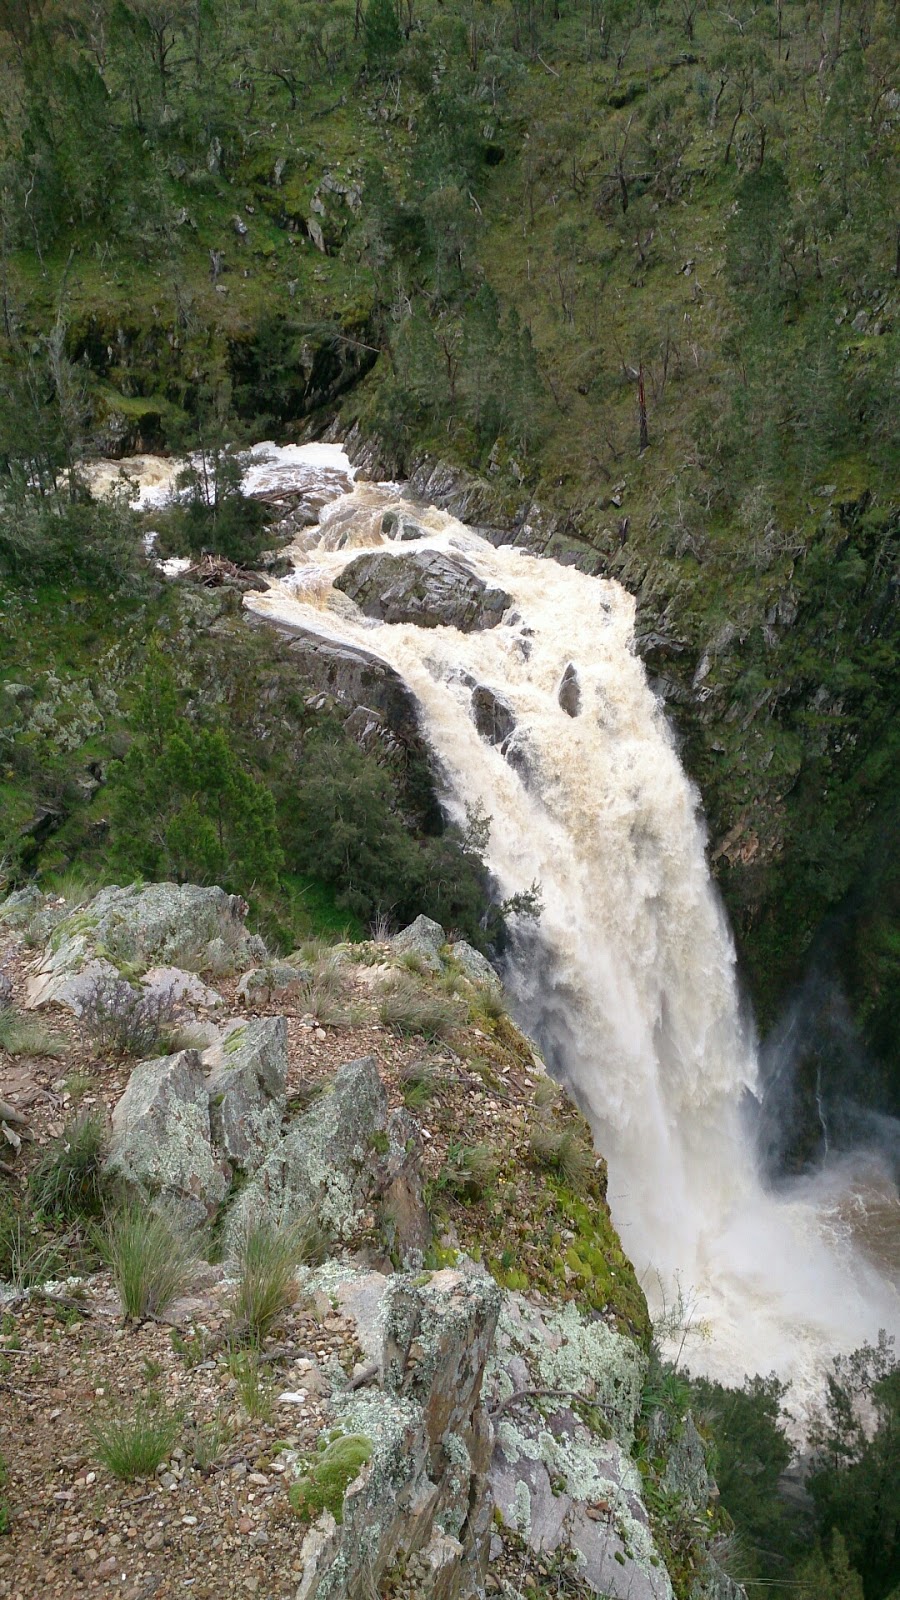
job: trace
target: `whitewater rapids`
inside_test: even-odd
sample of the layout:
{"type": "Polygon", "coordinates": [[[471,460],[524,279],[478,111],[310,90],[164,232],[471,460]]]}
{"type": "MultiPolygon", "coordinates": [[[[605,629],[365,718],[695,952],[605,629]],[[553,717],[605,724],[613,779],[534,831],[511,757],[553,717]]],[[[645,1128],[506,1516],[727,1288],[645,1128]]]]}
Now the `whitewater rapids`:
{"type": "MultiPolygon", "coordinates": [[[[293,447],[292,467],[331,476],[336,495],[290,550],[296,570],[245,603],[263,617],[374,651],[398,670],[417,698],[426,735],[439,760],[446,808],[462,824],[471,806],[492,817],[486,860],[504,898],[539,881],[544,909],[536,932],[522,926],[504,972],[515,1014],[583,1107],[608,1166],[612,1216],[656,1312],[681,1304],[690,1325],[681,1356],[686,1365],[734,1383],[748,1373],[774,1371],[794,1383],[794,1404],[814,1395],[829,1357],[900,1326],[899,1287],[860,1248],[853,1163],[774,1195],[761,1185],[741,1104],[757,1083],[756,1039],[739,1003],[733,942],[708,872],[698,796],[681,767],[667,724],[633,647],[634,600],[621,586],[509,546],[495,547],[444,512],[404,503],[398,485],[358,484],[339,446],[293,447]],[[332,583],[363,549],[432,550],[463,559],[485,582],[505,589],[513,601],[499,626],[472,633],[369,620],[332,583]],[[472,685],[488,686],[510,706],[516,723],[506,755],[479,736],[472,713],[472,685]],[[383,512],[400,505],[426,530],[422,540],[396,545],[380,531],[383,512]],[[559,683],[571,665],[581,688],[580,714],[570,717],[558,702],[559,683]]],[[[896,1239],[896,1190],[875,1186],[896,1239]]],[[[265,447],[258,447],[251,469],[265,479],[265,447]]],[[[268,447],[274,473],[281,454],[268,447]]]]}

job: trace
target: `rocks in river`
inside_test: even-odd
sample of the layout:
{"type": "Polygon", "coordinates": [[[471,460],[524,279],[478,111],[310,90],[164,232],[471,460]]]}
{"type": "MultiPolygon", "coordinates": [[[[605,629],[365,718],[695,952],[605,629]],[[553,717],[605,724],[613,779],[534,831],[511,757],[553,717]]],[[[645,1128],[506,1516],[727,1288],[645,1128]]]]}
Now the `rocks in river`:
{"type": "Polygon", "coordinates": [[[385,537],[401,542],[410,542],[426,537],[427,531],[424,527],[399,508],[393,508],[384,513],[381,523],[381,532],[385,537]]]}
{"type": "Polygon", "coordinates": [[[487,584],[463,560],[431,549],[397,554],[385,551],[364,554],[350,562],[334,585],[350,597],[366,615],[390,623],[411,623],[421,627],[451,626],[468,633],[497,625],[511,602],[507,592],[487,584]]]}
{"type": "Polygon", "coordinates": [[[305,628],[291,638],[290,651],[298,660],[304,679],[313,686],[327,693],[348,709],[369,708],[380,713],[389,727],[400,739],[418,740],[418,714],[415,699],[399,674],[380,658],[358,646],[343,643],[305,628]]]}
{"type": "Polygon", "coordinates": [[[491,744],[502,746],[516,727],[516,718],[511,706],[504,698],[485,685],[479,685],[472,692],[472,707],[475,723],[480,735],[491,744]]]}
{"type": "Polygon", "coordinates": [[[574,718],[580,714],[581,706],[581,690],[577,672],[573,664],[569,663],[564,672],[559,687],[557,696],[559,705],[569,716],[574,718]]]}

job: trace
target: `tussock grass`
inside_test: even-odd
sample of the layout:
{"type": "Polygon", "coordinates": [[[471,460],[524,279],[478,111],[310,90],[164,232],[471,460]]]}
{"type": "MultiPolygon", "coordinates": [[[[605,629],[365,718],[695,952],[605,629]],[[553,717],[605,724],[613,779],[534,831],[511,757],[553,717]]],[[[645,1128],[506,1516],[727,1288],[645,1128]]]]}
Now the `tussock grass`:
{"type": "Polygon", "coordinates": [[[58,1059],[66,1052],[66,1039],[40,1018],[10,1010],[0,1014],[0,1048],[13,1056],[44,1057],[58,1059]]]}
{"type": "Polygon", "coordinates": [[[210,1420],[195,1427],[191,1440],[193,1459],[195,1467],[204,1475],[208,1474],[225,1453],[234,1437],[234,1427],[222,1410],[218,1412],[210,1420]]]}
{"type": "Polygon", "coordinates": [[[103,1171],[106,1148],[106,1129],[104,1119],[97,1112],[85,1112],[74,1118],[66,1127],[62,1135],[43,1151],[30,1175],[29,1188],[34,1207],[43,1213],[68,1219],[101,1215],[108,1184],[103,1171]]]}
{"type": "Polygon", "coordinates": [[[404,1065],[399,1074],[402,1097],[406,1106],[411,1109],[416,1109],[426,1104],[439,1092],[444,1080],[444,1075],[436,1065],[425,1057],[419,1057],[404,1065]]]}
{"type": "Polygon", "coordinates": [[[578,1189],[585,1181],[594,1167],[594,1154],[582,1135],[573,1129],[557,1129],[546,1119],[540,1118],[533,1123],[529,1136],[529,1147],[533,1158],[540,1164],[552,1170],[571,1188],[578,1189]]]}
{"type": "Polygon", "coordinates": [[[445,1038],[463,1023],[464,1014],[459,1004],[450,997],[417,981],[411,975],[399,974],[386,980],[382,987],[379,1008],[379,1017],[382,1024],[400,1036],[420,1035],[433,1040],[445,1038]]]}
{"type": "Polygon", "coordinates": [[[533,1093],[533,1104],[537,1109],[542,1110],[555,1106],[559,1103],[560,1091],[555,1081],[548,1076],[544,1076],[536,1084],[533,1093]]]}
{"type": "Polygon", "coordinates": [[[102,1241],[103,1252],[110,1265],[125,1317],[135,1321],[160,1314],[190,1286],[196,1259],[192,1240],[168,1217],[136,1203],[129,1203],[109,1218],[102,1241]]]}
{"type": "Polygon", "coordinates": [[[95,898],[107,884],[107,880],[100,874],[92,874],[82,866],[72,865],[58,872],[50,874],[43,883],[44,893],[57,895],[65,902],[67,909],[76,910],[86,905],[95,898]]]}
{"type": "Polygon", "coordinates": [[[236,1336],[259,1343],[283,1317],[293,1304],[297,1295],[296,1272],[299,1265],[323,1260],[328,1248],[327,1237],[314,1218],[305,1218],[292,1225],[277,1226],[265,1221],[249,1225],[239,1239],[236,1255],[238,1282],[232,1298],[231,1311],[236,1336]]]}
{"type": "Polygon", "coordinates": [[[257,1350],[244,1348],[232,1350],[228,1363],[229,1370],[236,1383],[243,1407],[250,1419],[265,1422],[271,1420],[274,1414],[274,1392],[271,1382],[267,1380],[257,1350]]]}
{"type": "Polygon", "coordinates": [[[20,1210],[10,1194],[0,1190],[0,1280],[11,1284],[15,1295],[20,1295],[26,1290],[56,1275],[61,1267],[61,1259],[56,1244],[50,1240],[37,1228],[34,1219],[20,1210]]]}
{"type": "Polygon", "coordinates": [[[498,1169],[498,1159],[493,1147],[483,1141],[473,1145],[452,1145],[449,1150],[447,1160],[441,1175],[444,1184],[459,1199],[467,1201],[481,1200],[496,1178],[498,1169]]]}
{"type": "Polygon", "coordinates": [[[95,1456],[116,1477],[127,1480],[152,1476],[162,1462],[168,1458],[177,1441],[182,1422],[180,1414],[165,1411],[158,1401],[138,1402],[133,1414],[111,1415],[93,1423],[89,1430],[95,1456]]]}

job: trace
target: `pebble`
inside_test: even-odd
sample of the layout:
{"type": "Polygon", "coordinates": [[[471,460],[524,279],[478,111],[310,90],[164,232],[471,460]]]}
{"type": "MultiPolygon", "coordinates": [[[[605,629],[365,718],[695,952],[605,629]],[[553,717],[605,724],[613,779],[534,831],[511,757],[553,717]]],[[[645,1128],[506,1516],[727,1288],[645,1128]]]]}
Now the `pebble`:
{"type": "Polygon", "coordinates": [[[253,1532],[254,1525],[252,1521],[249,1517],[245,1516],[238,1521],[237,1527],[240,1534],[247,1535],[253,1532]]]}

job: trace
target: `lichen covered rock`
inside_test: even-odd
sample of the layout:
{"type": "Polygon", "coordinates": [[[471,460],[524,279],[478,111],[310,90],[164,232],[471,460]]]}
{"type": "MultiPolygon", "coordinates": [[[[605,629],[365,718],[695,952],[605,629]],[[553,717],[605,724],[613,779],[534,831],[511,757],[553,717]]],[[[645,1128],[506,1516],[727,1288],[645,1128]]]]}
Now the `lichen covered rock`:
{"type": "Polygon", "coordinates": [[[492,1493],[504,1524],[537,1555],[571,1552],[587,1591],[616,1600],[672,1600],[671,1582],[653,1536],[637,1469],[629,1454],[647,1361],[634,1341],[614,1332],[599,1319],[590,1320],[570,1304],[558,1309],[538,1308],[515,1293],[504,1300],[496,1344],[485,1382],[485,1394],[493,1403],[495,1443],[490,1475],[492,1493]]]}
{"type": "Polygon", "coordinates": [[[487,1479],[492,1437],[489,1421],[480,1403],[482,1378],[499,1311],[500,1291],[488,1275],[446,1270],[420,1277],[347,1274],[334,1288],[343,1310],[358,1320],[360,1342],[374,1359],[378,1387],[336,1397],[337,1413],[345,1434],[371,1443],[371,1456],[346,1491],[338,1514],[326,1510],[304,1540],[301,1554],[304,1570],[296,1600],[368,1600],[373,1586],[385,1582],[398,1559],[417,1568],[416,1594],[424,1600],[471,1600],[482,1593],[493,1509],[487,1479]]]}
{"type": "Polygon", "coordinates": [[[441,951],[446,942],[446,934],[442,926],[435,921],[423,915],[419,915],[414,922],[397,934],[391,941],[392,947],[398,955],[415,955],[429,971],[438,974],[443,970],[441,951]]]}
{"type": "Polygon", "coordinates": [[[161,965],[222,976],[263,959],[266,947],[258,936],[248,933],[245,924],[247,903],[217,887],[156,883],[105,888],[84,907],[63,918],[54,931],[28,985],[28,1004],[33,1007],[55,1002],[80,1011],[86,991],[83,979],[87,968],[95,962],[94,975],[118,972],[133,978],[161,965]]]}
{"type": "Polygon", "coordinates": [[[367,1209],[375,1207],[390,1192],[406,1192],[412,1209],[422,1212],[417,1139],[414,1125],[405,1112],[389,1113],[387,1095],[373,1057],[365,1057],[342,1066],[327,1092],[319,1096],[311,1108],[274,1146],[237,1199],[229,1217],[227,1237],[232,1246],[245,1227],[265,1218],[277,1224],[312,1215],[335,1241],[348,1240],[360,1226],[367,1209]]]}
{"type": "Polygon", "coordinates": [[[186,1225],[199,1225],[209,1220],[227,1193],[230,1175],[227,1165],[212,1145],[207,1084],[198,1052],[189,1050],[139,1063],[113,1112],[110,1151],[105,1170],[149,1198],[161,1200],[178,1213],[186,1225]]]}
{"type": "Polygon", "coordinates": [[[204,1053],[203,1064],[208,1070],[209,1121],[213,1142],[232,1166],[249,1173],[257,1168],[280,1138],[288,1069],[287,1026],[284,1017],[270,1017],[236,1024],[217,1045],[204,1053]]]}

